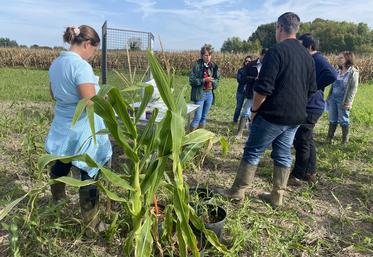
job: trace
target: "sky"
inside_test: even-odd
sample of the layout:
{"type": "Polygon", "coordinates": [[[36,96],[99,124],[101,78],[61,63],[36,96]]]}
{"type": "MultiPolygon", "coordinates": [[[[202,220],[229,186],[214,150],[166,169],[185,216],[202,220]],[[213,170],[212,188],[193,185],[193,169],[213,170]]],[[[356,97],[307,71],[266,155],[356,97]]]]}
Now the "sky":
{"type": "Polygon", "coordinates": [[[92,26],[101,35],[102,24],[107,21],[108,27],[113,28],[151,32],[155,37],[155,49],[160,49],[159,38],[165,50],[174,50],[178,51],[199,49],[204,43],[211,43],[216,50],[220,50],[223,43],[228,37],[239,37],[246,40],[256,29],[259,25],[276,21],[278,16],[285,12],[290,11],[297,13],[303,22],[312,21],[316,18],[340,21],[361,22],[367,23],[369,27],[373,29],[373,0],[356,0],[352,1],[340,0],[66,0],[62,1],[40,0],[0,0],[0,36],[16,40],[19,45],[61,46],[68,47],[62,40],[62,34],[67,26],[78,26],[84,24],[92,26]]]}

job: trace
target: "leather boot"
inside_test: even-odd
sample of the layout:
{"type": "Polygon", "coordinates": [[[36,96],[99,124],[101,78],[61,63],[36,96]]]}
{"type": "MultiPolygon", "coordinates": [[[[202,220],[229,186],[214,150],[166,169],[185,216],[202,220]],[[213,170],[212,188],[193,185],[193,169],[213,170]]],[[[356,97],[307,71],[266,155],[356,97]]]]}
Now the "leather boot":
{"type": "Polygon", "coordinates": [[[99,213],[99,193],[98,188],[94,185],[90,185],[88,186],[80,187],[79,192],[80,203],[81,211],[83,222],[86,227],[86,236],[91,237],[95,236],[98,232],[102,232],[107,228],[103,222],[100,222],[99,213]]]}
{"type": "MultiPolygon", "coordinates": [[[[53,200],[54,201],[56,202],[66,198],[65,185],[64,183],[60,182],[56,182],[50,186],[51,191],[53,200]]],[[[55,179],[59,177],[51,173],[50,177],[51,179],[55,179]]]]}
{"type": "Polygon", "coordinates": [[[327,143],[330,144],[331,144],[334,137],[335,132],[337,127],[337,124],[334,124],[330,123],[329,126],[327,137],[327,143]]]}
{"type": "Polygon", "coordinates": [[[244,199],[246,190],[251,184],[254,178],[257,167],[256,165],[252,165],[248,163],[242,159],[239,166],[234,182],[230,189],[221,190],[217,190],[217,194],[218,193],[227,198],[238,201],[242,201],[244,199]]]}
{"type": "Polygon", "coordinates": [[[236,139],[241,139],[247,122],[248,121],[248,117],[241,117],[239,121],[237,133],[236,135],[236,139]]]}
{"type": "Polygon", "coordinates": [[[349,125],[345,126],[341,126],[342,130],[342,144],[347,144],[349,141],[349,125]]]}
{"type": "Polygon", "coordinates": [[[204,129],[205,127],[205,125],[203,125],[199,124],[197,128],[198,129],[204,129]]]}
{"type": "Polygon", "coordinates": [[[192,132],[196,130],[198,128],[196,127],[194,128],[190,127],[189,132],[192,132]]]}
{"type": "Polygon", "coordinates": [[[302,180],[297,178],[297,177],[290,175],[289,179],[288,180],[288,184],[287,184],[288,186],[301,187],[305,185],[305,181],[302,180]]]}
{"type": "Polygon", "coordinates": [[[271,192],[270,193],[266,192],[258,196],[262,199],[262,200],[271,204],[273,208],[276,208],[283,205],[283,197],[289,177],[290,173],[290,169],[291,168],[274,166],[273,177],[273,187],[271,192]]]}

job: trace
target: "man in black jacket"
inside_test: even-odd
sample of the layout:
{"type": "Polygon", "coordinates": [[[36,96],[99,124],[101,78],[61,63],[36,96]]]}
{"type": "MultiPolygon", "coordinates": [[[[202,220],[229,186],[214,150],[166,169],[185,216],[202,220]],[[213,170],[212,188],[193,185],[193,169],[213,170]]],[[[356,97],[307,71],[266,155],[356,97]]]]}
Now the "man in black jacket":
{"type": "Polygon", "coordinates": [[[262,64],[264,56],[268,50],[268,48],[263,48],[261,52],[260,57],[252,61],[245,66],[244,76],[245,78],[245,90],[244,88],[245,101],[242,109],[240,121],[238,125],[237,136],[236,134],[236,139],[241,139],[243,134],[244,129],[247,124],[247,121],[250,121],[250,117],[251,115],[250,110],[252,106],[253,100],[254,86],[255,82],[258,77],[262,64]]]}
{"type": "Polygon", "coordinates": [[[289,12],[283,14],[278,18],[276,26],[276,38],[277,44],[266,53],[258,79],[255,83],[252,111],[252,124],[249,137],[244,148],[244,152],[232,187],[227,190],[219,190],[221,194],[231,199],[240,200],[244,199],[246,190],[253,180],[260,158],[268,146],[272,143],[272,152],[271,156],[274,162],[273,179],[273,188],[271,192],[261,194],[260,198],[268,202],[274,207],[281,206],[283,202],[283,197],[289,177],[292,162],[291,149],[295,133],[300,124],[304,123],[307,117],[306,108],[308,100],[316,90],[315,69],[314,62],[311,56],[296,38],[296,34],[299,29],[300,19],[295,13],[289,12]]]}
{"type": "Polygon", "coordinates": [[[324,96],[323,94],[325,87],[331,84],[336,80],[337,76],[336,70],[318,50],[319,46],[318,40],[308,33],[302,35],[298,38],[311,55],[315,63],[317,90],[315,94],[310,98],[307,107],[307,121],[299,127],[296,133],[294,141],[294,146],[296,151],[294,167],[289,178],[289,185],[298,186],[303,185],[303,181],[306,181],[310,183],[316,183],[316,148],[313,139],[313,130],[316,123],[323,113],[325,105],[324,96]]]}

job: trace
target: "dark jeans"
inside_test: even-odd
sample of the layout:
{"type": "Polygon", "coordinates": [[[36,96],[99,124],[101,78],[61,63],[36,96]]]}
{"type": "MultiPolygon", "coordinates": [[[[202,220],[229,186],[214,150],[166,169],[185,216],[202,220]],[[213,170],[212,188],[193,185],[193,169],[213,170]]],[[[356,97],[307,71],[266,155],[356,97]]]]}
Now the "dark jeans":
{"type": "Polygon", "coordinates": [[[296,151],[295,158],[295,163],[291,175],[299,179],[306,180],[306,175],[312,175],[316,173],[316,149],[315,144],[313,138],[313,130],[318,119],[320,118],[321,114],[308,114],[308,124],[302,124],[298,129],[295,135],[294,142],[294,147],[296,151]]]}
{"type": "Polygon", "coordinates": [[[241,111],[245,98],[245,96],[243,92],[237,91],[236,94],[236,106],[233,119],[233,122],[237,123],[240,115],[241,111]]]}

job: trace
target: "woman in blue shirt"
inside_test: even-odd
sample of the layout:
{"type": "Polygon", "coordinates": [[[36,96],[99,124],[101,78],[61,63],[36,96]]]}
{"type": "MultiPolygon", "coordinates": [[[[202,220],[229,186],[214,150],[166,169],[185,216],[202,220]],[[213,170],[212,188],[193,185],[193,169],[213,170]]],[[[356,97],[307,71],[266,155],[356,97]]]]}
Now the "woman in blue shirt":
{"type": "MultiPolygon", "coordinates": [[[[60,56],[53,61],[49,70],[50,86],[52,96],[56,102],[54,111],[55,115],[48,133],[45,147],[47,152],[54,155],[67,156],[81,154],[87,154],[97,162],[103,165],[111,159],[112,151],[111,145],[107,135],[97,135],[95,144],[93,140],[88,120],[85,113],[80,118],[73,127],[71,123],[77,105],[80,99],[95,96],[99,89],[98,82],[98,77],[94,75],[91,65],[87,62],[95,53],[100,44],[100,39],[96,31],[92,28],[85,25],[78,27],[67,27],[63,36],[63,41],[70,44],[69,50],[61,52],[60,56]]],[[[94,230],[99,225],[98,212],[99,193],[96,185],[92,185],[79,188],[80,203],[83,220],[94,230]]],[[[93,179],[97,179],[98,173],[98,169],[89,167],[85,162],[75,161],[66,164],[57,160],[51,168],[51,178],[55,179],[62,176],[67,176],[72,166],[74,166],[80,170],[82,180],[93,179]]],[[[65,184],[58,182],[50,186],[53,198],[56,201],[66,197],[65,190],[65,184]]],[[[104,122],[99,116],[95,115],[95,128],[96,132],[105,128],[104,122]]]]}

